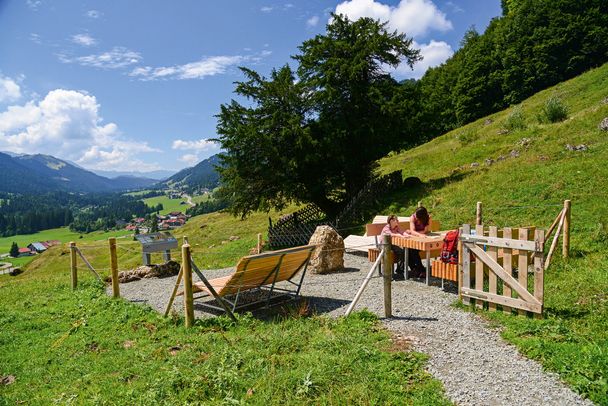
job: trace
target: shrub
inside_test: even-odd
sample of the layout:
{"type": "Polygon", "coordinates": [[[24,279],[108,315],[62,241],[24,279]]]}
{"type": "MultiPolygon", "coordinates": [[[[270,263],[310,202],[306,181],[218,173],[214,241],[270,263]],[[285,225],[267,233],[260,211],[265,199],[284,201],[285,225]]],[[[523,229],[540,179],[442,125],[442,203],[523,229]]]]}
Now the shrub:
{"type": "Polygon", "coordinates": [[[474,131],[470,129],[466,129],[468,130],[464,130],[458,134],[456,138],[457,138],[461,145],[467,145],[476,140],[479,138],[479,135],[474,131]]]}
{"type": "Polygon", "coordinates": [[[568,116],[568,109],[566,105],[562,102],[560,98],[556,97],[551,97],[546,101],[542,111],[543,119],[551,123],[559,122],[565,120],[568,116]]]}
{"type": "Polygon", "coordinates": [[[509,131],[522,130],[526,128],[525,116],[524,115],[521,106],[516,106],[511,113],[507,118],[504,123],[504,128],[509,131]]]}

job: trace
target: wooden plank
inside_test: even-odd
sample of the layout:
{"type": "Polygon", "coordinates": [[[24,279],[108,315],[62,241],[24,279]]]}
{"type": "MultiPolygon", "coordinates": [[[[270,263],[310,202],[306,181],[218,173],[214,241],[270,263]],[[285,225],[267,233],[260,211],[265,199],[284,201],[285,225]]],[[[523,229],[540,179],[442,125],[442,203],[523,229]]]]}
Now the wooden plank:
{"type": "MultiPolygon", "coordinates": [[[[498,237],[464,234],[461,239],[465,242],[490,245],[495,247],[504,248],[519,249],[527,251],[535,251],[536,247],[534,241],[525,241],[514,239],[496,238],[498,237]]],[[[520,229],[521,231],[525,231],[527,236],[528,229],[520,229]]]]}
{"type": "MultiPolygon", "coordinates": [[[[512,250],[508,248],[503,248],[503,268],[509,275],[513,276],[512,257],[512,250]]],[[[511,298],[512,296],[512,290],[507,284],[503,283],[503,296],[511,298]]],[[[512,235],[512,231],[511,228],[505,227],[503,230],[503,235],[505,239],[511,239],[512,235]]],[[[503,312],[509,314],[511,313],[511,307],[503,305],[503,312]]]]}
{"type": "MultiPolygon", "coordinates": [[[[464,304],[469,305],[470,301],[468,297],[466,298],[462,297],[462,288],[471,288],[471,283],[470,274],[471,270],[470,265],[470,253],[468,249],[464,245],[460,239],[459,241],[459,247],[460,245],[459,254],[459,259],[461,270],[461,282],[459,288],[459,294],[461,297],[464,304]]],[[[469,234],[470,232],[470,224],[464,224],[462,228],[462,232],[469,234]]]]}
{"type": "MultiPolygon", "coordinates": [[[[484,285],[484,265],[483,261],[478,258],[475,262],[475,289],[479,291],[483,291],[484,285]]],[[[476,232],[478,236],[482,237],[484,234],[484,229],[483,225],[476,225],[476,232]]],[[[479,308],[483,308],[483,304],[480,300],[476,300],[475,305],[479,308]]],[[[463,238],[463,244],[469,248],[470,248],[469,244],[466,244],[466,239],[463,238]]]]}
{"type": "MultiPolygon", "coordinates": [[[[493,272],[489,272],[489,293],[495,295],[497,294],[497,275],[493,272]]],[[[489,257],[496,261],[498,260],[498,256],[497,247],[492,245],[488,245],[487,249],[489,257]]],[[[489,237],[497,237],[497,226],[489,226],[489,237]]],[[[496,302],[489,302],[488,308],[490,312],[496,311],[496,302]]]]}
{"type": "MultiPolygon", "coordinates": [[[[542,305],[544,302],[544,266],[543,262],[544,260],[542,248],[540,252],[535,252],[534,257],[534,295],[537,300],[541,303],[541,307],[540,312],[537,312],[537,315],[540,319],[542,316],[542,305]]],[[[544,230],[535,230],[535,240],[540,247],[543,247],[544,243],[544,230]]]]}
{"type": "MultiPolygon", "coordinates": [[[[528,266],[527,251],[518,251],[518,278],[520,285],[527,290],[528,289],[527,270],[528,266]]],[[[527,229],[521,228],[518,234],[518,238],[521,240],[527,240],[529,234],[527,229]]],[[[525,315],[525,311],[519,308],[519,315],[525,315]]]]}
{"type": "Polygon", "coordinates": [[[373,248],[376,247],[376,240],[374,236],[368,236],[349,235],[344,239],[344,243],[345,249],[355,250],[356,251],[367,252],[369,248],[373,248]]]}
{"type": "Polygon", "coordinates": [[[549,266],[550,262],[558,241],[562,228],[564,224],[565,217],[564,211],[562,211],[562,215],[556,232],[548,253],[547,258],[545,264],[545,271],[549,266]]]}
{"type": "MultiPolygon", "coordinates": [[[[541,304],[529,291],[510,275],[508,275],[500,265],[495,261],[481,248],[472,244],[466,243],[464,245],[468,245],[469,249],[474,252],[475,256],[482,261],[500,278],[514,290],[517,292],[520,298],[528,302],[541,304]]],[[[476,289],[481,291],[483,289],[476,289]]]]}
{"type": "Polygon", "coordinates": [[[548,239],[555,228],[560,221],[563,215],[563,209],[564,211],[563,207],[562,209],[551,225],[547,231],[545,235],[545,238],[548,239]]]}
{"type": "Polygon", "coordinates": [[[510,298],[504,296],[491,294],[487,292],[463,288],[462,293],[463,297],[472,298],[478,300],[491,301],[501,305],[519,309],[523,311],[530,311],[536,313],[540,313],[542,310],[542,306],[537,303],[530,303],[520,299],[510,298]]]}

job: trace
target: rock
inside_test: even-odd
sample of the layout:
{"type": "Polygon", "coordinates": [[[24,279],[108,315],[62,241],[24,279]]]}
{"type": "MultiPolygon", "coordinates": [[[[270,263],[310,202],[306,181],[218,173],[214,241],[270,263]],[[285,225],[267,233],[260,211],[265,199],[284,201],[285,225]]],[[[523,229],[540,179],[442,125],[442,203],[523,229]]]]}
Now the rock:
{"type": "Polygon", "coordinates": [[[403,186],[406,188],[416,188],[422,185],[423,182],[417,177],[407,177],[403,182],[403,186]]]}
{"type": "Polygon", "coordinates": [[[492,165],[495,161],[493,159],[489,158],[484,161],[484,162],[486,166],[488,166],[492,165]]]}
{"type": "Polygon", "coordinates": [[[505,129],[501,129],[496,133],[499,135],[504,135],[509,133],[509,130],[505,129]]]}
{"type": "Polygon", "coordinates": [[[311,272],[319,274],[323,274],[342,271],[344,268],[344,243],[342,238],[331,226],[318,226],[308,243],[317,246],[312,254],[308,267],[311,272]]]}
{"type": "Polygon", "coordinates": [[[497,161],[502,161],[506,159],[507,157],[503,155],[500,155],[497,159],[497,161]]]}
{"type": "Polygon", "coordinates": [[[486,126],[492,124],[493,122],[493,120],[488,118],[488,120],[487,118],[484,122],[484,126],[485,124],[486,126]]]}
{"type": "Polygon", "coordinates": [[[118,276],[120,283],[126,283],[144,278],[161,277],[176,275],[179,273],[180,265],[178,262],[173,261],[169,261],[163,264],[158,264],[147,266],[141,266],[132,270],[119,272],[118,276]]]}
{"type": "Polygon", "coordinates": [[[608,131],[608,116],[601,121],[599,125],[599,129],[603,131],[608,131]]]}
{"type": "Polygon", "coordinates": [[[479,165],[479,164],[478,162],[474,162],[470,164],[470,166],[471,168],[476,167],[480,166],[479,165]]]}
{"type": "Polygon", "coordinates": [[[582,144],[575,146],[576,145],[566,144],[565,148],[570,151],[584,151],[588,150],[588,146],[586,144],[582,144]]]}
{"type": "Polygon", "coordinates": [[[13,384],[16,380],[15,376],[13,375],[9,375],[5,376],[1,376],[0,379],[0,384],[3,385],[8,385],[13,384]]]}
{"type": "Polygon", "coordinates": [[[235,241],[240,239],[240,237],[238,236],[233,236],[235,235],[229,237],[229,241],[235,241]]]}
{"type": "Polygon", "coordinates": [[[531,144],[531,139],[529,138],[523,138],[519,141],[518,141],[517,145],[524,147],[526,147],[531,144]]]}
{"type": "Polygon", "coordinates": [[[23,271],[23,270],[19,268],[13,268],[9,273],[10,276],[16,276],[24,272],[23,271]]]}
{"type": "Polygon", "coordinates": [[[510,156],[514,158],[520,157],[518,156],[520,155],[518,150],[513,150],[510,152],[510,156]]]}

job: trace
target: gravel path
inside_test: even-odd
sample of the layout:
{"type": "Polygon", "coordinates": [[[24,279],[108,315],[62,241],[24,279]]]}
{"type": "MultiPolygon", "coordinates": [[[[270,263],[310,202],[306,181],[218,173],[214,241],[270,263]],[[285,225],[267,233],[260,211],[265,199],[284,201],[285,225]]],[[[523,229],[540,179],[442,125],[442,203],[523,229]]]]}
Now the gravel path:
{"type": "MultiPolygon", "coordinates": [[[[539,364],[520,355],[516,348],[503,340],[496,329],[491,329],[484,320],[474,314],[450,307],[456,299],[455,293],[444,292],[438,286],[426,286],[422,281],[396,281],[392,285],[393,318],[381,320],[386,327],[398,337],[410,341],[415,349],[430,356],[427,370],[443,383],[448,397],[459,405],[592,405],[564,385],[556,374],[544,372],[539,364]]],[[[307,274],[301,292],[317,312],[337,316],[343,315],[346,309],[370,268],[367,257],[345,254],[345,272],[328,275],[307,274]]],[[[163,313],[168,302],[176,277],[162,279],[152,278],[120,285],[121,296],[131,301],[146,303],[163,313]]],[[[382,279],[376,276],[370,282],[356,309],[367,308],[380,316],[384,314],[382,286],[382,279]]],[[[230,273],[232,269],[205,271],[210,277],[222,276],[230,273]]],[[[178,297],[173,306],[176,312],[183,312],[183,301],[178,297]]],[[[210,317],[210,314],[195,306],[195,317],[210,317]]]]}

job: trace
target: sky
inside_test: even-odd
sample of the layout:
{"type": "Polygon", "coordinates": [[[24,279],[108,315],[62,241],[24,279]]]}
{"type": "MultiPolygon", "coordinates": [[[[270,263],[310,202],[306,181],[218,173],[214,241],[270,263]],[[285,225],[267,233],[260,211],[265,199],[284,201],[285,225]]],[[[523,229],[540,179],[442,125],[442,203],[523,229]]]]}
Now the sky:
{"type": "Polygon", "coordinates": [[[387,22],[390,29],[406,34],[424,57],[412,70],[404,64],[389,72],[397,79],[420,78],[429,67],[441,64],[457,50],[466,30],[473,26],[481,33],[493,18],[501,15],[500,0],[432,0],[268,1],[246,0],[201,1],[131,0],[120,1],[66,0],[0,0],[0,151],[30,154],[42,153],[71,161],[89,170],[146,172],[160,170],[176,171],[194,165],[219,151],[219,145],[209,140],[216,137],[217,112],[234,97],[234,82],[244,79],[238,66],[246,66],[268,77],[272,69],[291,62],[302,42],[324,32],[332,12],[346,15],[352,20],[362,17],[372,17],[387,22]]]}

